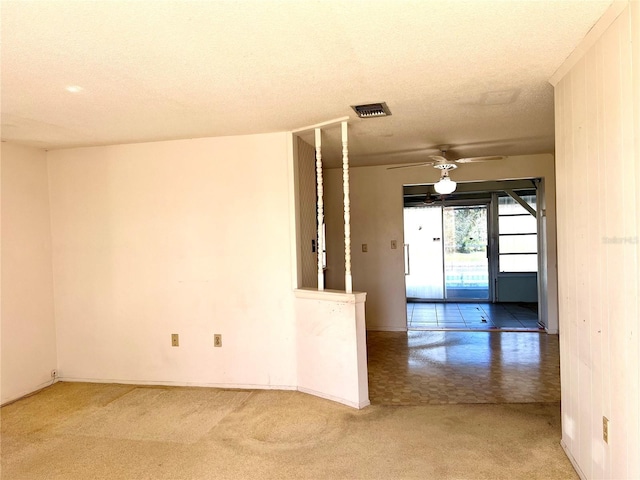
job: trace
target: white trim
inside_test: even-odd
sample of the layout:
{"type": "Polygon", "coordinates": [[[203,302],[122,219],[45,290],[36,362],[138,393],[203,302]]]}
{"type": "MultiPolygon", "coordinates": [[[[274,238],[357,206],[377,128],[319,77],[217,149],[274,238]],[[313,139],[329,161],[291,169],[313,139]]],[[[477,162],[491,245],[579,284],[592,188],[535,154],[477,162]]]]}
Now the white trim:
{"type": "Polygon", "coordinates": [[[342,122],[348,121],[350,119],[349,115],[344,117],[341,117],[316,124],[292,130],[292,133],[298,133],[311,130],[322,127],[333,126],[342,122]]]}
{"type": "Polygon", "coordinates": [[[357,409],[361,409],[366,407],[370,405],[369,399],[361,402],[354,402],[343,398],[330,395],[311,389],[303,387],[298,387],[298,391],[302,393],[308,394],[329,400],[349,406],[357,409]]]}
{"type": "Polygon", "coordinates": [[[103,379],[87,378],[59,377],[52,381],[44,383],[32,391],[25,392],[15,397],[8,399],[2,403],[2,406],[9,404],[36,393],[47,387],[59,382],[105,384],[112,384],[150,386],[191,387],[230,389],[261,390],[270,390],[297,391],[340,403],[357,409],[361,409],[370,405],[370,401],[354,402],[343,398],[330,395],[309,388],[287,385],[270,385],[222,383],[160,381],[131,380],[117,379],[103,379]]]}
{"type": "Polygon", "coordinates": [[[187,382],[179,381],[132,380],[118,379],[106,379],[62,377],[58,381],[74,383],[92,383],[115,384],[131,385],[152,386],[192,387],[216,388],[223,389],[242,389],[265,390],[297,390],[297,386],[285,385],[242,384],[230,383],[187,382]]]}
{"type": "Polygon", "coordinates": [[[563,439],[562,441],[561,439],[560,444],[564,452],[568,458],[576,472],[581,479],[582,480],[587,480],[587,478],[580,468],[572,454],[570,452],[563,439]]]}
{"type": "Polygon", "coordinates": [[[562,79],[582,58],[591,47],[599,40],[602,35],[616,19],[629,5],[629,0],[615,0],[585,36],[579,44],[560,66],[550,78],[549,83],[555,87],[562,79]]]}
{"type": "Polygon", "coordinates": [[[295,289],[294,292],[296,298],[305,299],[310,299],[343,303],[349,303],[353,304],[360,303],[364,303],[366,298],[366,292],[357,292],[347,293],[343,291],[333,290],[324,290],[320,291],[315,289],[309,289],[305,288],[303,289],[295,289]]]}
{"type": "Polygon", "coordinates": [[[31,395],[36,393],[60,381],[60,377],[56,377],[55,379],[44,382],[35,387],[32,390],[24,391],[17,395],[9,398],[5,400],[3,400],[0,406],[4,406],[31,395]]]}

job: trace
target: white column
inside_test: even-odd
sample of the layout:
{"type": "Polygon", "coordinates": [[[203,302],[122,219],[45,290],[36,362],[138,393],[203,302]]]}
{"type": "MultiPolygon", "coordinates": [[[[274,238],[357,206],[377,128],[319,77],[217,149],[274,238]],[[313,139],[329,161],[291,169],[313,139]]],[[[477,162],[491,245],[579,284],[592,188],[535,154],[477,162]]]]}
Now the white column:
{"type": "Polygon", "coordinates": [[[342,143],[343,165],[343,181],[344,203],[344,225],[345,265],[345,290],[348,294],[352,292],[351,255],[351,242],[350,219],[349,175],[348,142],[348,125],[346,121],[341,123],[342,129],[342,143]]]}
{"type": "Polygon", "coordinates": [[[325,241],[323,233],[324,214],[323,197],[323,183],[321,146],[322,141],[320,128],[316,128],[315,131],[316,168],[317,194],[317,224],[318,228],[317,235],[317,249],[318,271],[318,290],[324,290],[323,254],[325,241]]]}

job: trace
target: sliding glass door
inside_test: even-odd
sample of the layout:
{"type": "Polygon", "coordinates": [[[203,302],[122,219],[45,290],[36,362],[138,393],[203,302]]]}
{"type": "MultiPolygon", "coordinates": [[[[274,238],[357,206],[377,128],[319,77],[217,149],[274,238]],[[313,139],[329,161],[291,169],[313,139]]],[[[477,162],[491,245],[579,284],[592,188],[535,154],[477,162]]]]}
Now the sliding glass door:
{"type": "Polygon", "coordinates": [[[434,205],[417,207],[408,207],[404,209],[405,262],[406,294],[408,299],[440,301],[489,300],[489,284],[487,246],[488,242],[487,229],[487,204],[451,206],[434,205]]]}
{"type": "Polygon", "coordinates": [[[442,246],[442,207],[427,206],[415,208],[405,208],[404,215],[405,229],[404,227],[406,291],[408,298],[431,299],[444,300],[443,256],[444,252],[442,246]]]}

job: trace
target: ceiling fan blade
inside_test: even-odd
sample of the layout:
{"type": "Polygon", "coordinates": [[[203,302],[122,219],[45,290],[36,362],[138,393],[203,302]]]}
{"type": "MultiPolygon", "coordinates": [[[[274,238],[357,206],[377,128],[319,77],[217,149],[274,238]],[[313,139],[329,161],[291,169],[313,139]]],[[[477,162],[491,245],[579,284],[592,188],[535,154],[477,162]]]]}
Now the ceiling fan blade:
{"type": "Polygon", "coordinates": [[[446,157],[439,155],[429,155],[429,159],[430,158],[437,162],[448,163],[449,161],[446,157]]]}
{"type": "Polygon", "coordinates": [[[410,168],[424,166],[430,166],[434,164],[434,162],[425,162],[423,163],[414,164],[408,165],[404,165],[391,167],[387,167],[387,170],[396,169],[410,168]]]}
{"type": "Polygon", "coordinates": [[[462,158],[455,160],[454,161],[454,162],[459,163],[476,163],[488,161],[501,160],[506,158],[506,156],[485,156],[481,157],[476,157],[462,158]]]}

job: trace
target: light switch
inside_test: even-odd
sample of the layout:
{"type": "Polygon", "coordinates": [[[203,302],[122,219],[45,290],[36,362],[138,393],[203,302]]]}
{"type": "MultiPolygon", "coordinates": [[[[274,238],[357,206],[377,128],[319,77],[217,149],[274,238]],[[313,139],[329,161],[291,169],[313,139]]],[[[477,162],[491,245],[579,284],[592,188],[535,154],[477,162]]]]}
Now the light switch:
{"type": "Polygon", "coordinates": [[[395,240],[391,240],[391,249],[397,249],[397,241],[395,240]]]}
{"type": "Polygon", "coordinates": [[[368,251],[368,245],[366,244],[362,244],[362,251],[363,253],[367,253],[368,251]]]}

